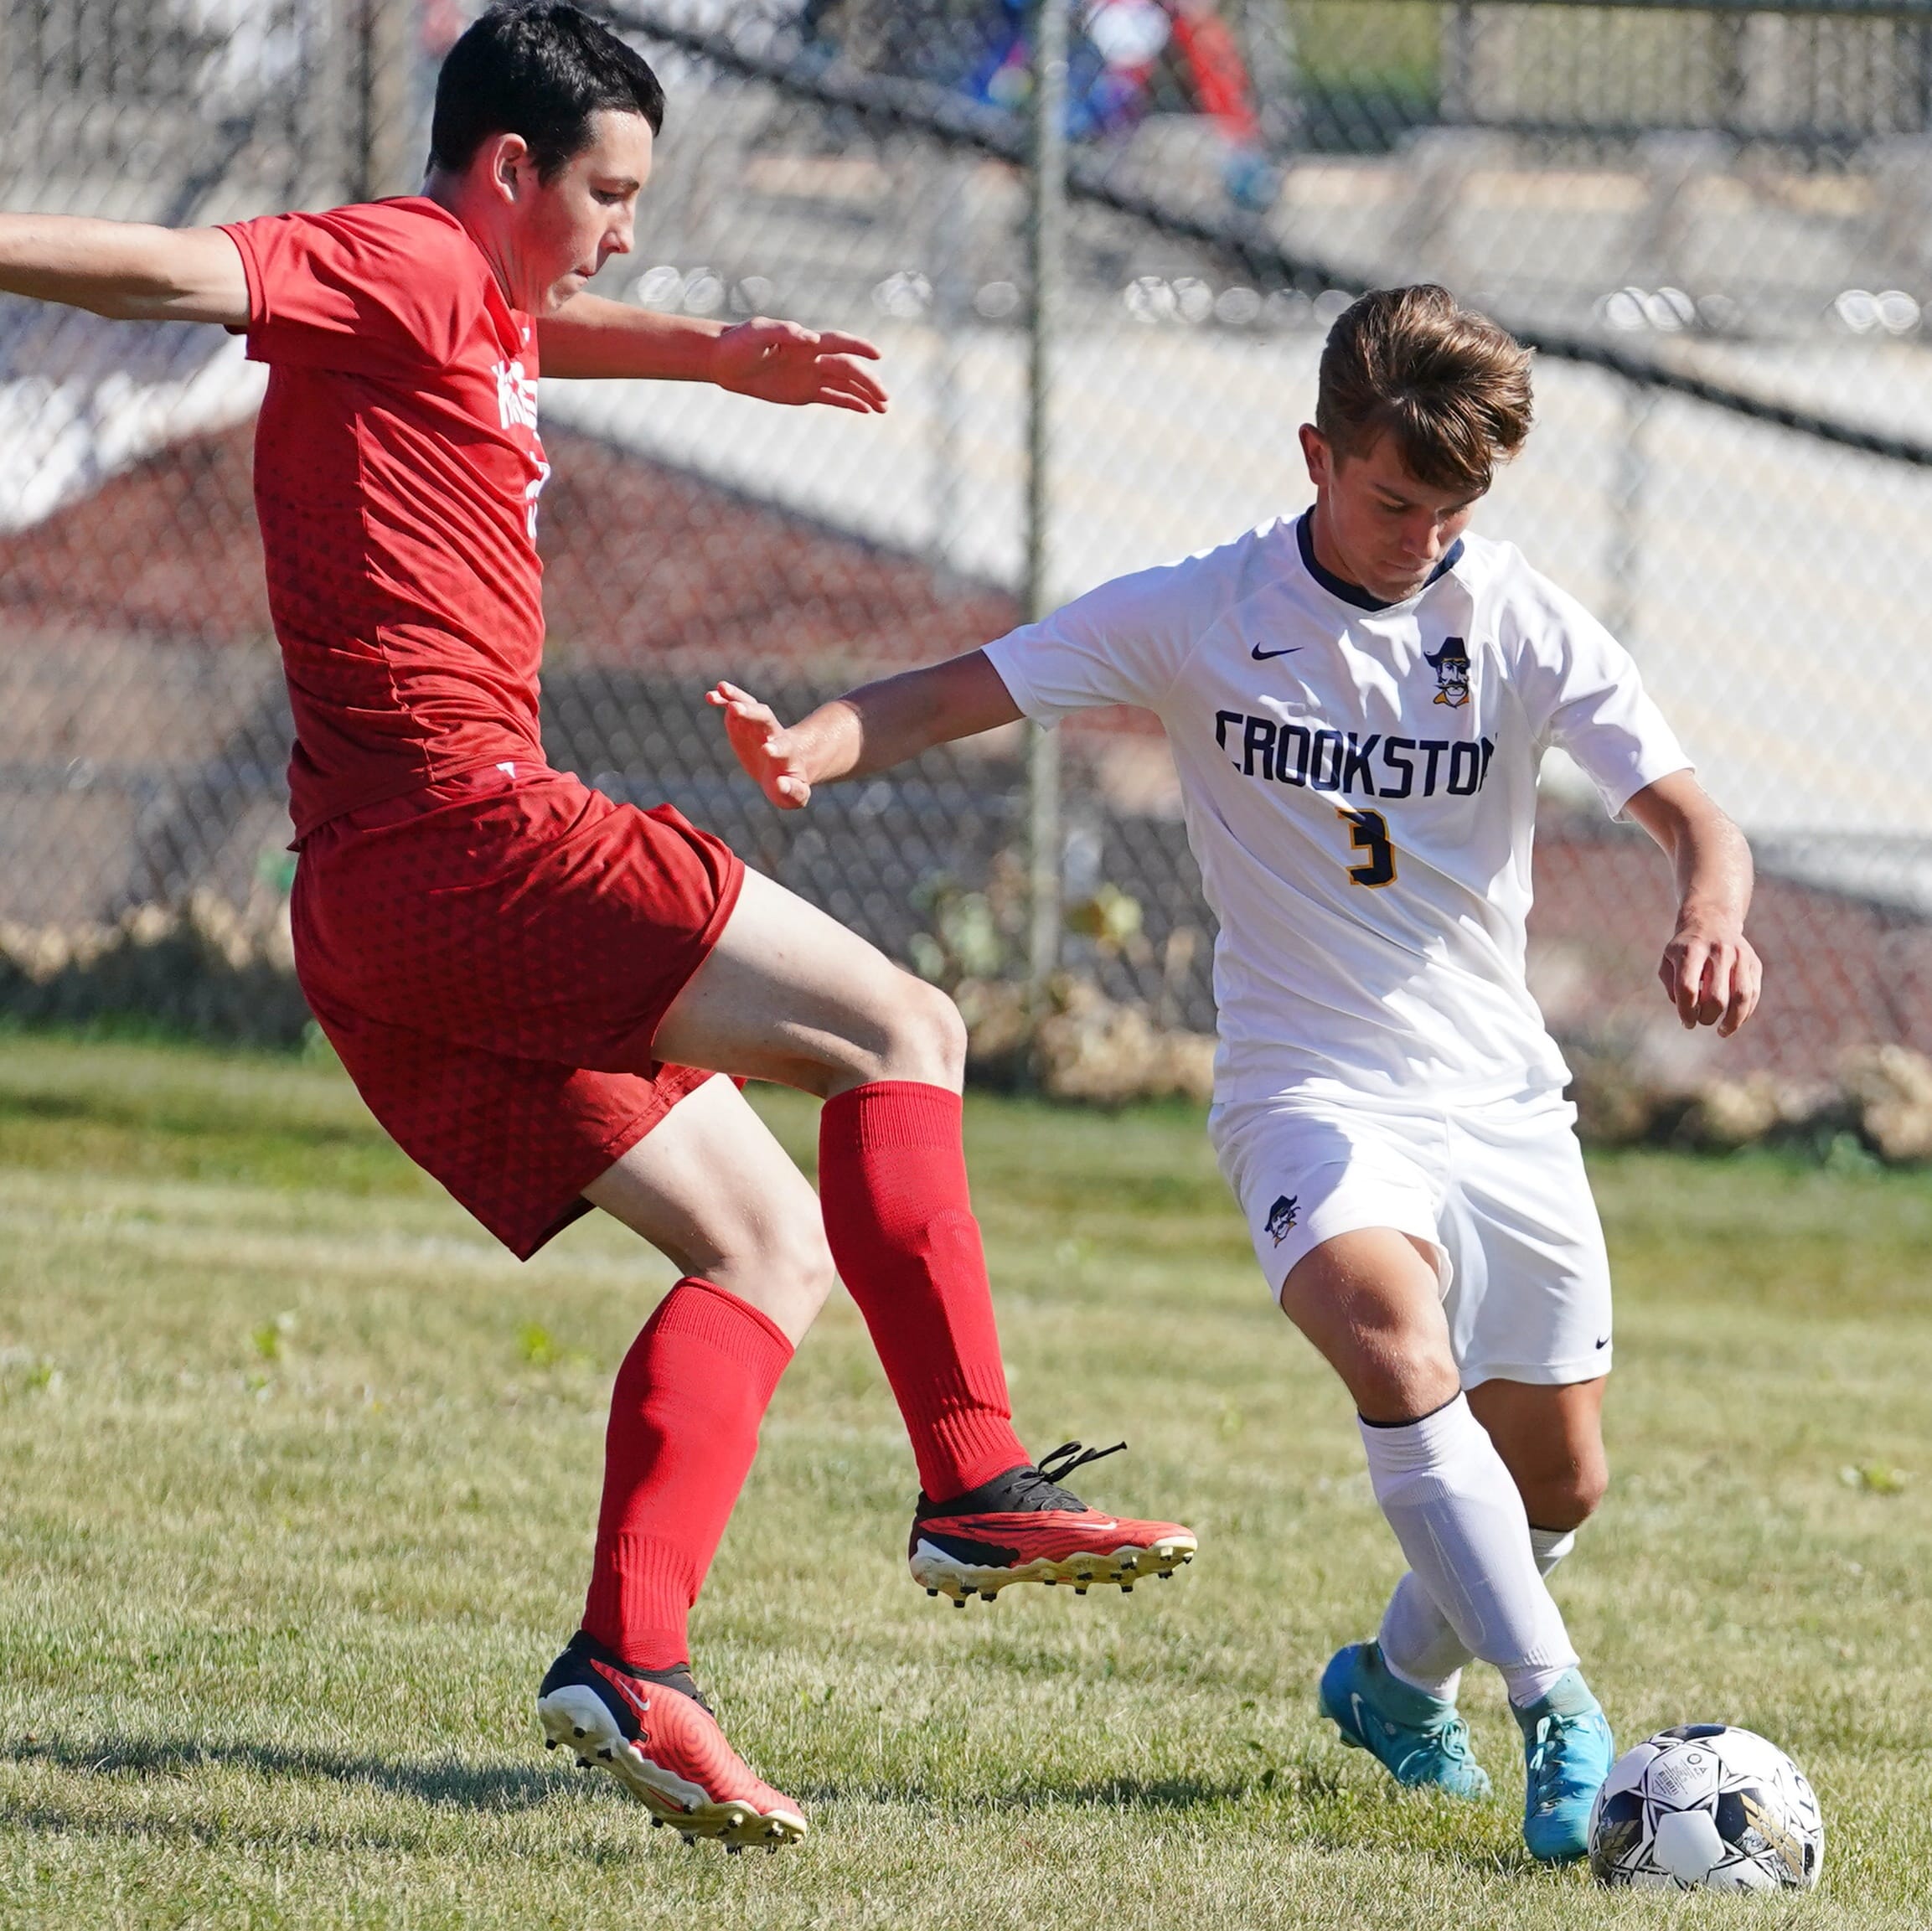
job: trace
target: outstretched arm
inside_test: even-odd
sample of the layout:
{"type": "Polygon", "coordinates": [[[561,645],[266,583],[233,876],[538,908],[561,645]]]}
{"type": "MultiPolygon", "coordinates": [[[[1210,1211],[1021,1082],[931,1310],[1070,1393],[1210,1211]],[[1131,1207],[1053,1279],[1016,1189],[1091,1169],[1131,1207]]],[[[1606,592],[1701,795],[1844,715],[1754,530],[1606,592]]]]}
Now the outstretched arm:
{"type": "Polygon", "coordinates": [[[983,650],[870,684],[820,706],[794,726],[783,727],[770,708],[733,684],[720,682],[707,700],[721,710],[733,750],[769,800],[781,809],[797,809],[808,803],[813,786],[888,769],[935,746],[1013,722],[1023,715],[983,650]]]}
{"type": "Polygon", "coordinates": [[[1759,1004],[1762,964],[1743,930],[1753,891],[1754,869],[1749,849],[1741,832],[1687,771],[1675,773],[1640,790],[1628,801],[1626,809],[1673,860],[1680,899],[1676,930],[1663,957],[1658,974],[1686,1029],[1713,1023],[1723,1037],[1735,1033],[1759,1004]]]}
{"type": "Polygon", "coordinates": [[[81,217],[0,214],[0,292],[80,307],[112,319],[196,321],[243,328],[250,320],[248,289],[240,253],[230,238],[217,228],[176,229],[81,217]]]}
{"type": "Polygon", "coordinates": [[[791,322],[757,318],[731,327],[700,319],[663,314],[582,292],[539,322],[539,345],[544,374],[566,378],[625,378],[702,381],[778,404],[821,403],[862,413],[884,412],[886,393],[860,361],[878,359],[878,349],[861,338],[833,332],[814,332],[791,322]]]}

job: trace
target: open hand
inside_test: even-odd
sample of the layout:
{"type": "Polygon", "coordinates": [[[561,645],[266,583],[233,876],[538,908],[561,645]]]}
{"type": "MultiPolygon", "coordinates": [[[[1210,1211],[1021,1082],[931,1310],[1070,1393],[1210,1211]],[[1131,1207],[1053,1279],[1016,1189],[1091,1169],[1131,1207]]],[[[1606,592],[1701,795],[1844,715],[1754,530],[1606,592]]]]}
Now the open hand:
{"type": "Polygon", "coordinates": [[[1658,975],[1686,1030],[1714,1024],[1721,1037],[1734,1035],[1756,1007],[1761,990],[1763,967],[1754,949],[1740,932],[1693,923],[1681,924],[1666,947],[1658,975]]]}
{"type": "Polygon", "coordinates": [[[707,693],[707,702],[723,711],[727,736],[743,768],[757,781],[767,798],[779,809],[799,809],[808,802],[812,787],[804,774],[802,750],[767,705],[728,682],[721,682],[707,693]]]}
{"type": "Polygon", "coordinates": [[[878,360],[880,351],[864,339],[835,332],[814,332],[792,322],[757,318],[724,330],[714,345],[714,379],[721,387],[774,403],[793,405],[819,403],[860,413],[884,413],[887,405],[886,392],[859,359],[878,360]]]}

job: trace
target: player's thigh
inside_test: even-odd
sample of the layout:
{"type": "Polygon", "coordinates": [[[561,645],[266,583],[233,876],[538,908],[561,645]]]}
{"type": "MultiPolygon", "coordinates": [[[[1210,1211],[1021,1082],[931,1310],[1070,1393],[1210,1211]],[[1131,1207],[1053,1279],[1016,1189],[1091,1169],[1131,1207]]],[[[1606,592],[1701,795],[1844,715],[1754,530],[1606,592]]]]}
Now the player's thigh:
{"type": "Polygon", "coordinates": [[[1506,1107],[1458,1118],[1453,1128],[1454,1182],[1443,1209],[1444,1238],[1454,1265],[1447,1313],[1465,1385],[1495,1381],[1557,1387],[1595,1381],[1609,1371],[1612,1356],[1611,1287],[1608,1255],[1568,1106],[1557,1102],[1506,1107]]]}
{"type": "Polygon", "coordinates": [[[1332,1237],[1314,1247],[1296,1263],[1282,1285],[1282,1310],[1335,1368],[1365,1420],[1397,1424],[1415,1419],[1454,1399],[1460,1384],[1439,1299],[1439,1278],[1430,1245],[1394,1226],[1365,1226],[1332,1237]]]}
{"type": "Polygon", "coordinates": [[[738,901],[714,947],[664,1014],[652,1042],[659,1059],[771,1079],[825,1095],[876,1079],[907,1079],[958,1088],[963,1080],[965,1033],[956,1009],[944,994],[895,966],[868,942],[767,877],[747,871],[738,901]]]}
{"type": "Polygon", "coordinates": [[[1607,1381],[1601,1376],[1588,1381],[1552,1386],[1491,1379],[1469,1389],[1470,1407],[1490,1435],[1515,1480],[1532,1526],[1553,1531],[1575,1528],[1594,1511],[1608,1486],[1608,1467],[1600,1422],[1607,1381]]]}
{"type": "Polygon", "coordinates": [[[745,1299],[768,1315],[796,1345],[814,1319],[835,1278],[816,1196],[808,1181],[731,1080],[713,1078],[679,1102],[654,1128],[583,1190],[584,1197],[657,1247],[685,1274],[705,1278],[745,1299]]]}
{"type": "Polygon", "coordinates": [[[1280,1307],[1342,1377],[1362,1413],[1374,1420],[1408,1420],[1454,1397],[1459,1382],[1440,1305],[1442,1287],[1431,1146],[1403,1123],[1383,1120],[1366,1108],[1262,1102],[1217,1107],[1209,1130],[1224,1173],[1248,1220],[1257,1258],[1280,1307]]]}

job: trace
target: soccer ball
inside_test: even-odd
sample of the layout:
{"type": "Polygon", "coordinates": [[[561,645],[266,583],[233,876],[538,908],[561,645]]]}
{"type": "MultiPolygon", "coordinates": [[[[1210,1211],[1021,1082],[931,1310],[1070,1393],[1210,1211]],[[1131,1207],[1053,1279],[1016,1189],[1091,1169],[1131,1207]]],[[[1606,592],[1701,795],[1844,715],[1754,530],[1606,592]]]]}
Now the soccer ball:
{"type": "Polygon", "coordinates": [[[1589,1856],[1593,1875],[1606,1886],[1682,1890],[1757,1891],[1809,1888],[1818,1882],[1824,1848],[1821,1812],[1807,1780],[1784,1753],[1754,1732],[1719,1724],[1697,1724],[1664,1730],[1619,1758],[1595,1799],[1589,1825],[1589,1856]]]}

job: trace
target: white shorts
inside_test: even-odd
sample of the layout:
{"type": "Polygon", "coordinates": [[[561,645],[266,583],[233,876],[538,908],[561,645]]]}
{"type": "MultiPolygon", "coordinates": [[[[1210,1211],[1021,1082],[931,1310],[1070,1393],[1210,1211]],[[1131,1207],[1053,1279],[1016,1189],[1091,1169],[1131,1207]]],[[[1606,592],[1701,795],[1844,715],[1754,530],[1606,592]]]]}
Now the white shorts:
{"type": "Polygon", "coordinates": [[[1390,1226],[1434,1245],[1454,1350],[1466,1388],[1495,1378],[1554,1386],[1596,1378],[1612,1365],[1610,1283],[1602,1231],[1573,1128],[1575,1108],[1558,1094],[1541,1094],[1475,1108],[1396,1108],[1371,1100],[1342,1102],[1297,1097],[1217,1105],[1208,1127],[1222,1168],[1248,1219],[1256,1253],[1276,1299],[1294,1266],[1315,1246],[1341,1233],[1390,1226]]]}

